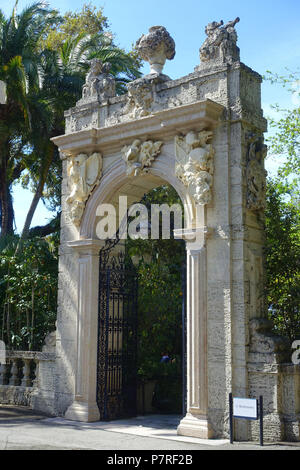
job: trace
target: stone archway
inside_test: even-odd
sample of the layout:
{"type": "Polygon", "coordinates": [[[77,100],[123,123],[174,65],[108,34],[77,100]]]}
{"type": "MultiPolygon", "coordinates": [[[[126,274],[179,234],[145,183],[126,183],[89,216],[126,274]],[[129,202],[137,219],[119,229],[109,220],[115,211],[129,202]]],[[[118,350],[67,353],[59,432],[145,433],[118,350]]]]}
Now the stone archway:
{"type": "MultiPolygon", "coordinates": [[[[220,29],[221,42],[216,45],[210,35],[201,49],[202,64],[190,75],[174,81],[157,71],[128,84],[128,94],[116,97],[109,72],[96,63],[98,91],[88,78],[84,88],[84,97],[66,115],[66,134],[52,139],[60,150],[63,163],[62,207],[57,334],[57,359],[56,412],[70,419],[85,421],[100,420],[96,401],[98,273],[98,253],[104,242],[96,236],[97,206],[110,202],[117,204],[117,195],[121,192],[134,202],[146,190],[165,180],[176,189],[187,209],[186,228],[177,231],[176,237],[186,240],[187,260],[187,411],[178,428],[179,434],[204,438],[226,436],[228,432],[228,396],[230,392],[242,397],[264,395],[268,406],[266,419],[271,425],[273,439],[282,437],[282,401],[273,399],[280,394],[282,377],[278,364],[277,343],[269,334],[262,300],[263,258],[264,157],[266,150],[262,137],[267,125],[261,111],[260,90],[261,77],[239,61],[239,55],[234,32],[235,20],[220,29]]],[[[239,422],[236,427],[236,438],[245,440],[258,434],[256,423],[239,422]]],[[[207,34],[220,28],[221,24],[211,24],[207,34]]],[[[159,69],[164,59],[157,56],[159,69]]]]}
{"type": "Polygon", "coordinates": [[[167,182],[175,188],[187,209],[187,228],[176,232],[176,237],[186,239],[187,257],[187,274],[188,278],[187,301],[188,360],[187,371],[189,379],[187,406],[189,410],[189,417],[182,422],[179,429],[184,435],[185,420],[197,428],[197,434],[207,438],[210,434],[207,418],[207,389],[206,312],[205,287],[206,273],[206,238],[208,231],[205,225],[205,211],[203,206],[197,208],[187,188],[175,174],[175,155],[166,154],[162,151],[145,175],[129,177],[126,173],[126,166],[118,153],[115,161],[104,171],[99,185],[95,188],[88,201],[80,225],[80,239],[68,241],[68,247],[72,249],[78,258],[79,271],[78,278],[77,357],[75,391],[75,400],[66,413],[66,418],[91,421],[100,419],[98,408],[96,404],[96,385],[97,317],[98,295],[98,257],[103,241],[96,238],[97,210],[100,204],[113,203],[118,212],[118,195],[126,195],[130,201],[139,201],[146,191],[167,182]],[[188,241],[191,232],[196,236],[196,240],[188,241]],[[198,217],[196,226],[196,210],[198,217]]]}

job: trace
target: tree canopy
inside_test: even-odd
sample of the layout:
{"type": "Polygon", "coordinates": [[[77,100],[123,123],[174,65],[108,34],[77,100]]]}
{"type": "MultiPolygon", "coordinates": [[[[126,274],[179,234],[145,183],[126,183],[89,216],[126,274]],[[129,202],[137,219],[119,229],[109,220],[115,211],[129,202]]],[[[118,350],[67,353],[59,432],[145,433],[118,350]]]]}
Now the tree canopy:
{"type": "Polygon", "coordinates": [[[118,94],[124,92],[126,83],[139,76],[139,63],[135,56],[114,45],[112,33],[108,29],[108,24],[102,10],[85,4],[80,12],[68,12],[62,18],[57,10],[49,9],[44,2],[38,2],[18,13],[17,2],[11,16],[7,18],[0,11],[0,79],[7,84],[7,100],[5,104],[0,104],[0,191],[1,237],[14,233],[14,213],[12,191],[14,183],[21,181],[24,187],[30,187],[33,192],[32,202],[27,211],[27,215],[22,234],[23,239],[29,235],[32,219],[38,203],[42,198],[54,210],[59,210],[60,198],[60,163],[58,151],[49,139],[64,132],[64,111],[75,104],[80,97],[83,84],[91,58],[98,58],[104,62],[111,62],[111,73],[116,77],[118,94]]]}

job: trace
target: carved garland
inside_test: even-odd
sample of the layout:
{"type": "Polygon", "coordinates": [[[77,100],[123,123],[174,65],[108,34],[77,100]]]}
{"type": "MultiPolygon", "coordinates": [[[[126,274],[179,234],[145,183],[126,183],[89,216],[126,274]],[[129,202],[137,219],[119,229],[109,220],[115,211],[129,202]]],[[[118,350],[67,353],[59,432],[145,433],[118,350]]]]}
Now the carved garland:
{"type": "Polygon", "coordinates": [[[264,168],[264,162],[267,152],[267,146],[264,144],[262,136],[255,134],[248,134],[248,143],[246,168],[247,190],[247,208],[253,211],[264,211],[265,205],[266,177],[267,173],[264,168]]]}
{"type": "Polygon", "coordinates": [[[185,137],[179,136],[175,136],[175,152],[176,156],[175,171],[176,175],[188,189],[190,196],[194,198],[196,203],[203,205],[211,202],[211,191],[213,176],[213,164],[214,150],[211,144],[207,142],[212,138],[212,131],[202,131],[197,133],[191,130],[185,137]]]}

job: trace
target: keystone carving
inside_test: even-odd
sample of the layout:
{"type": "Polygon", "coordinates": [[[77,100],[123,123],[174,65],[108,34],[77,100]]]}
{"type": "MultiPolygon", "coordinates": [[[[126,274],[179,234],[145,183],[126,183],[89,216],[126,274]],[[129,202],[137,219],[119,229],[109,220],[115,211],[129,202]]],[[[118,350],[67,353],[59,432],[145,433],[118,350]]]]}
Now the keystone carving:
{"type": "Polygon", "coordinates": [[[175,43],[165,27],[161,26],[151,26],[149,30],[148,34],[141,36],[136,43],[136,48],[141,58],[146,61],[150,63],[150,74],[159,74],[162,72],[166,59],[172,60],[175,55],[175,43]]]}
{"type": "Polygon", "coordinates": [[[224,27],[222,19],[219,23],[215,21],[206,25],[205,31],[207,38],[199,50],[201,63],[202,62],[214,61],[224,63],[228,62],[239,61],[239,49],[236,44],[237,42],[237,34],[235,28],[236,23],[237,23],[241,20],[237,17],[234,21],[229,21],[224,27]]]}
{"type": "Polygon", "coordinates": [[[91,63],[90,70],[87,75],[85,83],[82,90],[82,100],[86,102],[87,101],[92,101],[97,100],[100,102],[107,101],[108,98],[115,96],[115,81],[113,76],[109,73],[111,65],[110,63],[103,64],[100,59],[92,59],[90,63],[91,63]]]}
{"type": "Polygon", "coordinates": [[[179,136],[175,136],[175,152],[176,156],[175,171],[176,175],[188,189],[190,196],[194,198],[196,203],[203,205],[211,202],[211,191],[213,176],[213,164],[214,150],[211,144],[207,142],[212,138],[212,131],[204,131],[198,132],[190,131],[185,137],[179,136]]]}
{"type": "Polygon", "coordinates": [[[70,217],[73,223],[78,226],[80,222],[84,209],[86,200],[98,182],[102,174],[102,157],[100,153],[94,153],[89,156],[85,154],[79,154],[76,156],[71,158],[68,165],[68,184],[70,188],[70,195],[65,199],[70,208],[70,217]]]}
{"type": "Polygon", "coordinates": [[[267,152],[267,147],[263,141],[263,137],[253,134],[249,134],[248,139],[247,164],[246,168],[247,190],[247,208],[254,211],[264,210],[265,206],[266,177],[267,173],[264,168],[264,162],[267,152]]]}
{"type": "Polygon", "coordinates": [[[143,143],[137,139],[129,146],[124,146],[121,151],[122,151],[122,157],[125,162],[127,167],[126,172],[127,176],[136,176],[147,172],[152,163],[152,162],[159,153],[163,142],[158,141],[154,142],[150,140],[143,143]]]}

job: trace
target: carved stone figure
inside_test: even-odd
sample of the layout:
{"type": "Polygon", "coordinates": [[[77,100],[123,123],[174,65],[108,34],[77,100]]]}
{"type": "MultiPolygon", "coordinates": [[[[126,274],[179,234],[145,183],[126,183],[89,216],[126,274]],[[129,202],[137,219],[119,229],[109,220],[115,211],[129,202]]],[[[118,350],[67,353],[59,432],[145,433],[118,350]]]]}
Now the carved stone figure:
{"type": "Polygon", "coordinates": [[[71,189],[70,194],[67,198],[66,201],[70,208],[70,213],[71,219],[75,225],[79,225],[81,217],[83,213],[86,200],[101,176],[102,170],[102,157],[100,153],[94,153],[88,157],[86,154],[80,154],[74,157],[72,157],[69,163],[68,170],[69,185],[71,189]]]}
{"type": "Polygon", "coordinates": [[[82,98],[84,101],[97,100],[100,102],[107,101],[108,98],[115,96],[115,81],[113,76],[109,73],[111,65],[110,63],[103,64],[100,59],[92,59],[91,62],[90,70],[87,75],[85,83],[82,90],[82,98]]]}
{"type": "Polygon", "coordinates": [[[200,49],[200,58],[201,62],[213,61],[222,62],[230,62],[239,60],[239,49],[236,44],[237,42],[237,34],[235,28],[236,23],[240,21],[238,17],[234,20],[228,22],[224,27],[222,19],[219,23],[215,21],[206,25],[205,32],[207,37],[200,49]]]}
{"type": "Polygon", "coordinates": [[[42,346],[42,351],[45,352],[55,352],[56,344],[56,330],[51,332],[45,337],[43,348],[42,346]]]}
{"type": "Polygon", "coordinates": [[[175,55],[175,43],[165,27],[161,26],[153,26],[149,28],[149,33],[140,37],[136,43],[136,47],[141,58],[146,61],[150,63],[150,73],[156,73],[160,74],[167,59],[172,60],[175,55]]]}
{"type": "Polygon", "coordinates": [[[154,99],[153,96],[153,86],[151,81],[143,78],[131,82],[127,86],[128,92],[127,99],[128,99],[126,108],[125,112],[129,112],[130,117],[135,118],[143,117],[151,114],[151,107],[154,99]]]}
{"type": "Polygon", "coordinates": [[[266,183],[265,181],[267,173],[264,168],[264,162],[267,152],[267,147],[263,142],[263,137],[253,134],[248,135],[249,144],[248,142],[247,163],[246,173],[247,185],[247,208],[256,211],[263,210],[265,207],[265,197],[266,183]]]}
{"type": "Polygon", "coordinates": [[[208,141],[212,136],[212,131],[202,131],[198,133],[191,131],[185,137],[179,136],[175,136],[175,151],[176,155],[175,174],[183,183],[188,189],[190,195],[195,199],[196,203],[203,205],[211,202],[211,192],[213,169],[213,162],[214,150],[212,146],[208,141]]]}
{"type": "Polygon", "coordinates": [[[139,139],[135,139],[130,146],[124,146],[122,149],[122,157],[125,162],[127,166],[126,174],[129,176],[136,176],[147,172],[152,163],[154,159],[160,152],[161,147],[163,143],[159,141],[155,142],[149,140],[142,143],[139,139]]]}

